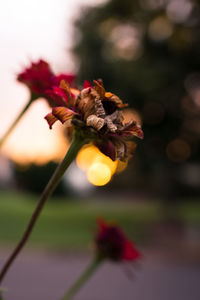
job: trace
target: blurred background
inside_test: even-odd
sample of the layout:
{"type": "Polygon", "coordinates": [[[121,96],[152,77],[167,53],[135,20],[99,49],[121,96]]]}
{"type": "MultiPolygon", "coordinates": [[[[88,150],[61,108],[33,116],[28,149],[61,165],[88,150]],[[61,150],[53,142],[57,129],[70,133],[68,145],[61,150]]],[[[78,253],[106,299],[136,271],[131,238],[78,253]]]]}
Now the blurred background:
{"type": "MultiPolygon", "coordinates": [[[[133,158],[126,164],[117,164],[99,153],[94,146],[85,147],[79,154],[76,161],[67,172],[52,198],[46,206],[27,246],[28,252],[13,270],[7,282],[18,288],[19,299],[30,299],[28,285],[26,298],[24,289],[20,288],[19,280],[26,280],[26,266],[34,268],[35,260],[44,261],[43,252],[58,254],[53,260],[47,257],[43,267],[55,269],[55,278],[51,278],[59,290],[65,290],[57,278],[64,258],[69,260],[70,254],[76,252],[80,260],[71,265],[69,278],[76,277],[73,272],[74,264],[82,267],[92,251],[91,239],[95,231],[95,220],[98,215],[118,222],[144,252],[146,260],[134,283],[127,285],[125,276],[117,275],[112,287],[119,281],[126,285],[126,299],[132,299],[133,295],[140,299],[188,299],[199,300],[200,290],[196,284],[199,273],[200,249],[200,75],[200,3],[196,0],[71,0],[15,1],[8,0],[1,5],[0,15],[1,19],[0,34],[1,41],[0,56],[0,77],[1,81],[0,98],[0,138],[28,100],[29,93],[26,87],[16,81],[16,75],[32,62],[42,58],[50,63],[55,73],[77,73],[76,85],[80,88],[84,81],[102,78],[107,91],[114,92],[130,105],[125,112],[126,121],[135,118],[142,126],[145,137],[143,141],[137,141],[137,149],[133,158]],[[160,279],[160,288],[158,292],[156,285],[160,279]],[[21,277],[15,278],[20,271],[21,277]],[[185,290],[181,287],[185,281],[185,290]]],[[[20,237],[41,192],[56,166],[64,155],[69,145],[65,128],[57,122],[51,132],[44,118],[50,109],[42,98],[33,103],[31,107],[2,148],[0,155],[0,238],[1,264],[8,251],[20,237]]],[[[103,278],[117,273],[113,266],[109,266],[98,276],[104,289],[103,278]]],[[[120,291],[109,295],[110,299],[124,296],[123,285],[117,285],[120,291]]],[[[79,298],[93,299],[94,295],[89,293],[89,286],[79,298]]],[[[38,298],[43,291],[43,299],[47,297],[42,289],[38,288],[38,298]]],[[[37,271],[32,269],[34,281],[37,271]]],[[[14,299],[11,290],[8,299],[14,299]]],[[[57,295],[51,291],[51,299],[57,295]]]]}

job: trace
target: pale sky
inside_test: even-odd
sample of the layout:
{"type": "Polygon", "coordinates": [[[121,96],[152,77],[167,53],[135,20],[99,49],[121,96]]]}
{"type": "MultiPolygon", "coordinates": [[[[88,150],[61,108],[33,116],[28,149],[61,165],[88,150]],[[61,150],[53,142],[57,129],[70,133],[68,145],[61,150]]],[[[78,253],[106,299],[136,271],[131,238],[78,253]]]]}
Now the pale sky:
{"type": "MultiPolygon", "coordinates": [[[[104,0],[17,0],[7,0],[1,2],[0,19],[0,37],[1,41],[0,52],[0,118],[1,122],[0,131],[0,138],[28,100],[28,93],[25,86],[16,82],[16,74],[22,70],[24,66],[29,65],[30,60],[36,60],[42,58],[48,61],[56,73],[63,72],[72,72],[76,70],[75,64],[69,50],[73,40],[73,21],[81,11],[81,6],[86,5],[95,5],[106,1],[104,0]]],[[[1,150],[3,154],[18,160],[33,161],[42,161],[63,155],[67,147],[61,141],[61,135],[59,132],[60,124],[55,124],[55,129],[49,130],[44,117],[50,110],[43,100],[39,100],[33,104],[23,119],[9,138],[1,150]]]]}

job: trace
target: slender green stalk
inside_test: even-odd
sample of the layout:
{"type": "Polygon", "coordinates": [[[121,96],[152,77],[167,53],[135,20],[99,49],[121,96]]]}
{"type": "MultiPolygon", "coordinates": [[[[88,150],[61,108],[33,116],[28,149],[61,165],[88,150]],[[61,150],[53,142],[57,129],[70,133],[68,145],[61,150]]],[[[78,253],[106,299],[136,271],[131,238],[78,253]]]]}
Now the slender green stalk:
{"type": "Polygon", "coordinates": [[[3,297],[0,292],[0,300],[3,300],[3,297]]]}
{"type": "Polygon", "coordinates": [[[7,289],[5,288],[0,287],[0,300],[1,300],[5,299],[3,297],[4,293],[8,292],[7,291],[7,289]]]}
{"type": "Polygon", "coordinates": [[[4,135],[0,140],[0,149],[4,143],[5,142],[7,138],[15,127],[22,117],[29,107],[33,101],[35,99],[32,99],[32,96],[31,98],[25,106],[17,117],[11,125],[7,131],[4,135]]]}
{"type": "Polygon", "coordinates": [[[86,269],[80,277],[75,282],[70,288],[63,298],[60,300],[70,300],[79,290],[87,281],[96,270],[102,262],[102,259],[98,258],[95,258],[92,262],[86,269]]]}
{"type": "Polygon", "coordinates": [[[76,136],[67,152],[67,153],[63,160],[58,166],[49,181],[45,188],[37,205],[26,228],[24,233],[21,239],[7,260],[2,269],[0,273],[0,283],[1,283],[10,267],[19,253],[20,252],[27,241],[41,212],[47,199],[49,198],[57,186],[61,179],[63,175],[71,163],[75,158],[77,154],[80,149],[86,142],[85,140],[78,136],[76,136]]]}

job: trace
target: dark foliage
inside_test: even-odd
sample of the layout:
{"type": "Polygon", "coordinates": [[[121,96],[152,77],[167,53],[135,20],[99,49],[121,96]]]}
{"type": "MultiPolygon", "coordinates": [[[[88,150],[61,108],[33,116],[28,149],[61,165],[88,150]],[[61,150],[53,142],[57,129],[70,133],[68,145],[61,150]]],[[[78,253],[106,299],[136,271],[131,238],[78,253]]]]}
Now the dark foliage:
{"type": "MultiPolygon", "coordinates": [[[[147,190],[152,189],[168,196],[186,194],[199,193],[200,179],[200,157],[199,153],[200,143],[200,97],[200,7],[199,2],[187,0],[181,1],[162,0],[158,1],[154,0],[112,0],[98,7],[86,8],[75,24],[79,39],[75,42],[74,51],[79,61],[79,81],[103,78],[106,89],[118,94],[122,99],[139,112],[142,120],[145,139],[140,143],[136,152],[135,163],[129,168],[129,172],[136,177],[138,186],[145,184],[147,190]]],[[[129,186],[135,188],[133,181],[129,186]]]]}
{"type": "MultiPolygon", "coordinates": [[[[17,164],[14,165],[14,172],[18,187],[22,189],[24,189],[34,193],[41,194],[45,187],[47,182],[50,178],[55,170],[57,166],[57,164],[53,162],[50,162],[44,165],[31,164],[26,166],[17,164]]],[[[66,191],[65,190],[62,181],[61,182],[56,189],[54,193],[54,195],[64,195],[66,191]]]]}

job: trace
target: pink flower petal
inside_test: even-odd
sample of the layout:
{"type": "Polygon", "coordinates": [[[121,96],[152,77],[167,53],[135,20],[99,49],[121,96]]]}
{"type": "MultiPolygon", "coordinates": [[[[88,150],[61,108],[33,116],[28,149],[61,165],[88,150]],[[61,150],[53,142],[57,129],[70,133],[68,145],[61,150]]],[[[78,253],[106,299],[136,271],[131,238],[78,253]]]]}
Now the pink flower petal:
{"type": "Polygon", "coordinates": [[[54,77],[54,84],[57,86],[59,86],[61,81],[63,80],[67,81],[70,85],[73,84],[73,83],[75,79],[75,75],[73,74],[62,74],[64,73],[60,74],[54,77]]]}
{"type": "Polygon", "coordinates": [[[55,87],[51,87],[53,88],[45,91],[45,95],[53,101],[56,106],[59,105],[59,106],[63,106],[67,105],[68,101],[68,99],[67,95],[63,89],[59,87],[53,86],[55,87]]]}
{"type": "Polygon", "coordinates": [[[92,86],[90,82],[86,80],[85,80],[83,85],[83,89],[87,88],[91,88],[92,86]]]}

